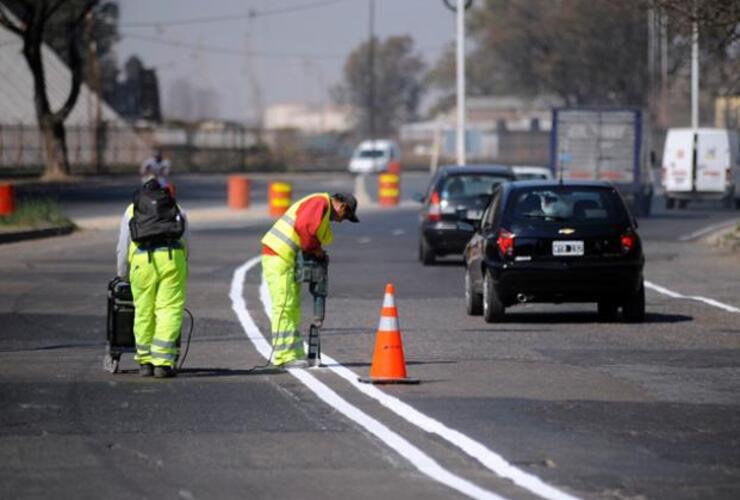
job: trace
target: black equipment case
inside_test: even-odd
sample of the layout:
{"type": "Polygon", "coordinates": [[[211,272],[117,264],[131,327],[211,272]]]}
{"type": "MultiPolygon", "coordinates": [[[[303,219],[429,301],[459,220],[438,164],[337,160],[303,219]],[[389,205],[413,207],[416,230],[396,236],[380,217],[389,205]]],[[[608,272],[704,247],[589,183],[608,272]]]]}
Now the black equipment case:
{"type": "Polygon", "coordinates": [[[103,366],[105,370],[115,374],[118,370],[121,353],[135,353],[135,340],[133,331],[134,319],[134,307],[130,284],[117,277],[109,282],[107,296],[107,343],[103,366]]]}

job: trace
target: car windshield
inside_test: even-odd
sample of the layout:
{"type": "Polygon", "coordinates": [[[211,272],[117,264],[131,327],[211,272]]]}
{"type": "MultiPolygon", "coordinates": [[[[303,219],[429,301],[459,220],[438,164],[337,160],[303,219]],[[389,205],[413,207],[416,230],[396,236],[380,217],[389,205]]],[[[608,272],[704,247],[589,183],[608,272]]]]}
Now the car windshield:
{"type": "Polygon", "coordinates": [[[362,158],[371,158],[369,159],[379,158],[383,157],[385,153],[383,150],[369,150],[365,149],[359,151],[355,157],[362,158]]]}
{"type": "Polygon", "coordinates": [[[518,222],[527,221],[566,221],[570,223],[600,224],[607,223],[622,223],[629,217],[622,201],[614,189],[573,186],[555,186],[553,187],[543,187],[523,188],[513,193],[509,205],[508,213],[513,220],[518,222]]]}
{"type": "Polygon", "coordinates": [[[490,174],[467,174],[450,176],[444,179],[440,191],[441,199],[457,199],[472,198],[480,196],[490,196],[497,185],[510,179],[503,176],[490,174]]]}

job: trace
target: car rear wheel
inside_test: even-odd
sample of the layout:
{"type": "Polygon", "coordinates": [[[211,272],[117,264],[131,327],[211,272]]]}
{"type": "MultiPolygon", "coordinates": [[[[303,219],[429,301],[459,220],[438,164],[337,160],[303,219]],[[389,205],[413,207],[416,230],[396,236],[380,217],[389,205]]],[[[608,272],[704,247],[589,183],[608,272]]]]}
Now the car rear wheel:
{"type": "Polygon", "coordinates": [[[472,285],[472,278],[470,275],[470,270],[466,268],[465,277],[465,294],[466,308],[468,315],[481,315],[483,310],[483,294],[474,291],[472,285]]]}
{"type": "Polygon", "coordinates": [[[644,321],[645,317],[645,295],[644,284],[641,284],[638,291],[627,299],[623,304],[623,319],[627,322],[635,323],[644,321]]]}
{"type": "Polygon", "coordinates": [[[430,265],[434,264],[435,260],[435,255],[432,248],[428,244],[423,237],[420,239],[419,254],[419,259],[423,265],[430,265]]]}
{"type": "Polygon", "coordinates": [[[484,274],[483,291],[483,312],[484,320],[488,323],[492,323],[502,321],[504,317],[505,308],[498,296],[493,285],[493,280],[490,273],[487,269],[484,274]]]}
{"type": "Polygon", "coordinates": [[[608,322],[616,320],[618,309],[618,304],[613,301],[606,300],[598,301],[598,305],[597,307],[599,320],[604,322],[608,322]]]}

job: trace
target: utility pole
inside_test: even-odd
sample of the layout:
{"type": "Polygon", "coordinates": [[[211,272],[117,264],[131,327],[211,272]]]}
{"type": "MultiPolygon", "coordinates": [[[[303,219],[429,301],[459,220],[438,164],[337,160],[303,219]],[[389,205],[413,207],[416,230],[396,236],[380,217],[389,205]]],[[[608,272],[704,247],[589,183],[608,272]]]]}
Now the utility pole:
{"type": "Polygon", "coordinates": [[[375,65],[374,61],[375,55],[375,36],[374,32],[375,0],[369,0],[369,38],[368,61],[369,89],[368,88],[369,124],[369,139],[374,142],[376,133],[375,120],[375,65]]]}
{"type": "Polygon", "coordinates": [[[456,64],[457,96],[457,128],[456,147],[457,161],[458,165],[466,165],[466,154],[465,133],[466,129],[465,74],[465,26],[464,22],[465,16],[465,0],[457,0],[456,19],[457,23],[456,64]]]}
{"type": "Polygon", "coordinates": [[[472,4],[472,0],[443,0],[445,5],[456,13],[456,103],[457,111],[456,150],[457,164],[465,166],[466,162],[466,93],[465,70],[465,11],[472,4]],[[451,5],[453,1],[456,1],[456,6],[451,5]]]}
{"type": "MultiPolygon", "coordinates": [[[[98,56],[97,43],[93,38],[92,30],[94,20],[92,10],[85,15],[85,29],[88,42],[89,65],[88,82],[89,80],[88,94],[94,98],[94,118],[91,132],[92,134],[92,150],[91,161],[96,172],[101,173],[103,161],[102,126],[102,120],[101,97],[102,89],[100,61],[98,56]]],[[[93,112],[90,108],[87,113],[93,112]]],[[[90,106],[90,102],[88,98],[88,106],[90,106]]]]}
{"type": "Polygon", "coordinates": [[[697,13],[696,7],[694,4],[692,24],[692,29],[691,72],[691,126],[695,131],[699,125],[699,39],[698,24],[696,19],[697,13]]]}

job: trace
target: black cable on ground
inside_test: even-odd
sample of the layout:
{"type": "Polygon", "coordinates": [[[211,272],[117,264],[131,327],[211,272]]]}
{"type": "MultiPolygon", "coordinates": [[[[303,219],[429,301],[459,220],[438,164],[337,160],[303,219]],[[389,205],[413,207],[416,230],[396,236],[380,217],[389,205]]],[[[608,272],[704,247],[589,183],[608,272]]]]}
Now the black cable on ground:
{"type": "Polygon", "coordinates": [[[193,315],[189,309],[185,308],[184,310],[188,315],[190,319],[190,325],[185,349],[183,354],[178,365],[177,370],[180,371],[183,366],[188,353],[193,331],[194,325],[194,319],[193,315]]]}

